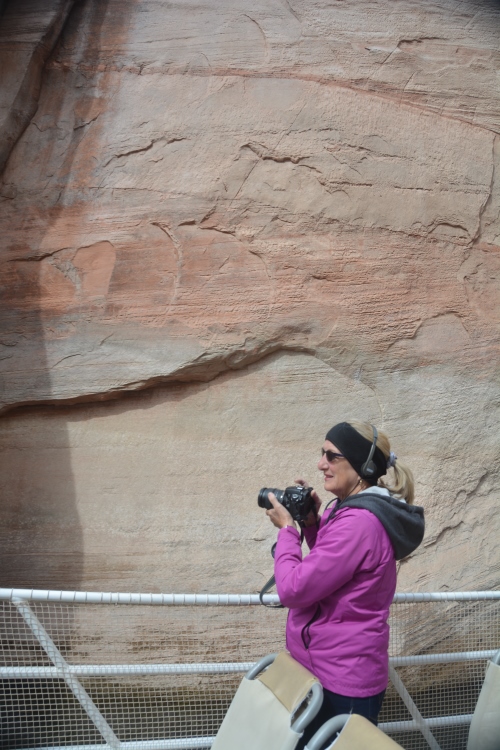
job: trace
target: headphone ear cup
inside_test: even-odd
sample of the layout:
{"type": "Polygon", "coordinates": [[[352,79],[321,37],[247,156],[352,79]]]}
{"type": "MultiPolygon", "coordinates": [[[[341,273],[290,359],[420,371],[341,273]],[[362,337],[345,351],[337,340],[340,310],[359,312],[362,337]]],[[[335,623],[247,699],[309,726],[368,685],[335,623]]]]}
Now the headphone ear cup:
{"type": "Polygon", "coordinates": [[[374,462],[370,460],[365,462],[361,468],[361,473],[364,478],[372,478],[375,474],[377,470],[374,462]]]}

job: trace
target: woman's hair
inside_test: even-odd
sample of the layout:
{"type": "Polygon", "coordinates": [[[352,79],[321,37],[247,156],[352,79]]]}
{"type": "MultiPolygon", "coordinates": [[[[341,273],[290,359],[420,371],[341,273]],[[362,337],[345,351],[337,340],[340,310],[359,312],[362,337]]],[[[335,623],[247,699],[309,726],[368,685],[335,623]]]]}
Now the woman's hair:
{"type": "MultiPolygon", "coordinates": [[[[414,494],[414,479],[411,470],[403,463],[398,458],[393,467],[389,468],[384,480],[378,479],[377,485],[385,488],[393,494],[400,496],[409,504],[413,504],[414,494]]],[[[355,420],[348,420],[349,423],[358,433],[371,442],[373,442],[373,429],[370,423],[362,422],[355,420]]],[[[379,429],[376,443],[376,447],[380,449],[388,461],[390,457],[391,447],[387,434],[379,429]]]]}

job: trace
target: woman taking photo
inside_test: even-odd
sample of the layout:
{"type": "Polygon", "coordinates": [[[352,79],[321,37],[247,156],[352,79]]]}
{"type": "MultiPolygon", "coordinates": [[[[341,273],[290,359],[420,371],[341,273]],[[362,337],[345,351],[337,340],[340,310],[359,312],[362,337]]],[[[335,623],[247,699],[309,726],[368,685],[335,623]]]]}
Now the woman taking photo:
{"type": "MultiPolygon", "coordinates": [[[[287,624],[287,648],[291,655],[318,678],[324,689],[323,706],[297,747],[301,749],[324,722],[336,715],[351,712],[361,714],[376,725],[388,681],[389,610],[396,589],[396,562],[414,551],[422,541],[424,530],[423,509],[412,505],[414,490],[412,474],[396,457],[385,434],[369,424],[352,421],[337,424],[327,433],[318,467],[324,478],[324,488],[335,496],[320,518],[318,514],[321,501],[315,491],[316,514],[312,513],[302,529],[311,552],[303,559],[300,534],[290,514],[271,493],[269,497],[273,507],[266,512],[274,525],[280,529],[275,552],[275,580],[281,603],[290,609],[287,624]]],[[[297,483],[306,486],[305,480],[297,479],[297,483]]]]}

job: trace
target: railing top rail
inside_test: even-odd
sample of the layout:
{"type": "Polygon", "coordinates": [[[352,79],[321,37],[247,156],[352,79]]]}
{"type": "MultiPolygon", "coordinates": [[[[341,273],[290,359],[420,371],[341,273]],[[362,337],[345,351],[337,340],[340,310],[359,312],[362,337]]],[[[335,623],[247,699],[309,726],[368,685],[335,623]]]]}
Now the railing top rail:
{"type": "Polygon", "coordinates": [[[400,592],[396,593],[393,600],[394,603],[444,601],[469,601],[500,600],[500,591],[468,591],[466,592],[407,592],[409,593],[400,592]]]}
{"type": "MultiPolygon", "coordinates": [[[[258,594],[170,594],[91,592],[4,588],[0,588],[0,600],[10,600],[19,599],[42,602],[78,603],[97,604],[127,604],[173,606],[237,606],[260,605],[260,600],[258,594]]],[[[500,591],[469,591],[467,592],[397,592],[394,597],[394,603],[432,602],[441,601],[471,601],[500,600],[500,591]]],[[[279,599],[277,595],[264,595],[264,603],[278,603],[279,599]]]]}
{"type": "MultiPolygon", "coordinates": [[[[134,593],[108,592],[97,592],[15,589],[0,588],[0,599],[23,599],[33,601],[42,601],[72,603],[105,604],[123,604],[173,606],[208,606],[231,606],[260,604],[259,595],[243,594],[175,594],[134,593]]],[[[266,595],[263,600],[271,602],[278,601],[278,597],[274,595],[266,595]]]]}

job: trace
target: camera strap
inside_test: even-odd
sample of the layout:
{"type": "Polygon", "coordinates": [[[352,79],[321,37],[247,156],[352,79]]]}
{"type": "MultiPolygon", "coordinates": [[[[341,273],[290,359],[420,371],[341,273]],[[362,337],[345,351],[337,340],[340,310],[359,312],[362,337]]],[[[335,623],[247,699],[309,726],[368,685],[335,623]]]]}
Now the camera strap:
{"type": "Polygon", "coordinates": [[[275,576],[273,575],[262,588],[259,594],[260,603],[269,608],[284,608],[283,604],[277,603],[279,604],[271,603],[265,603],[263,600],[263,596],[274,586],[276,582],[275,580],[275,576]]]}
{"type": "MultiPolygon", "coordinates": [[[[259,599],[262,605],[267,607],[276,609],[285,607],[282,604],[266,603],[263,601],[263,597],[275,584],[276,582],[274,574],[266,583],[261,590],[259,594],[259,599]]],[[[276,541],[271,548],[271,554],[274,560],[277,543],[276,541]]],[[[301,528],[300,543],[302,544],[304,537],[304,532],[301,528]]]]}

